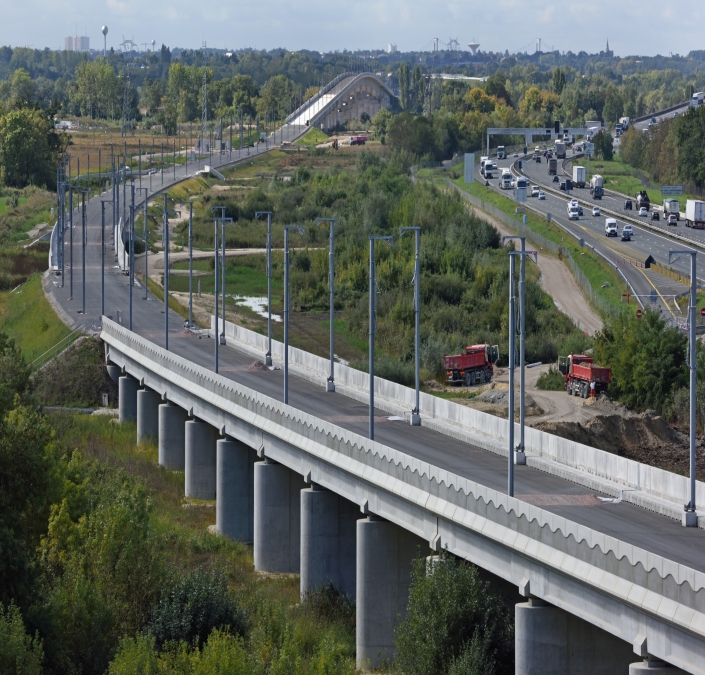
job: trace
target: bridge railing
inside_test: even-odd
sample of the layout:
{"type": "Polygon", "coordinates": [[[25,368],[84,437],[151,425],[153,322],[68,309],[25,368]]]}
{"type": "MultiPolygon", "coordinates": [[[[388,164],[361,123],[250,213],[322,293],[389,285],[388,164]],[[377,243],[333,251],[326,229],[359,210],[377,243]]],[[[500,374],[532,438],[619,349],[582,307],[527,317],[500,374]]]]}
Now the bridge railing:
{"type": "Polygon", "coordinates": [[[357,74],[348,71],[337,76],[321,89],[312,97],[305,102],[286,118],[284,123],[286,124],[297,117],[316,101],[328,92],[341,81],[346,78],[357,74]]]}

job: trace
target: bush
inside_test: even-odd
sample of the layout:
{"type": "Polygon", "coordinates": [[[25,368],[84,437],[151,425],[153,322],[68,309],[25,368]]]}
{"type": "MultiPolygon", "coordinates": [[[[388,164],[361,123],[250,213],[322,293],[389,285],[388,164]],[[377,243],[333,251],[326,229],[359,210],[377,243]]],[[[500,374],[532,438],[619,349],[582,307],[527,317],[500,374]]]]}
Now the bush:
{"type": "Polygon", "coordinates": [[[557,391],[561,390],[565,388],[565,378],[556,367],[551,366],[548,371],[542,373],[537,382],[537,387],[542,390],[557,391]]]}
{"type": "Polygon", "coordinates": [[[0,604],[0,672],[4,675],[41,675],[42,671],[43,651],[41,641],[38,636],[32,637],[26,633],[18,608],[11,604],[6,611],[0,604]]]}
{"type": "Polygon", "coordinates": [[[203,644],[213,629],[228,629],[235,634],[244,634],[248,628],[248,622],[244,613],[228,592],[226,578],[220,571],[205,572],[200,570],[188,575],[178,577],[152,612],[149,628],[155,638],[157,646],[161,647],[167,641],[184,641],[192,646],[203,644]]]}
{"type": "MultiPolygon", "coordinates": [[[[411,362],[405,362],[386,356],[375,358],[375,377],[379,377],[406,386],[415,386],[415,377],[414,364],[411,362]]],[[[367,359],[352,361],[349,366],[364,372],[369,372],[369,363],[367,359]]]]}
{"type": "Polygon", "coordinates": [[[417,560],[413,564],[407,619],[396,628],[396,670],[404,675],[435,675],[452,671],[455,675],[476,674],[509,675],[514,671],[513,648],[513,617],[500,595],[492,593],[487,582],[481,581],[476,567],[463,561],[456,564],[453,557],[444,552],[429,574],[425,557],[417,560]]]}
{"type": "Polygon", "coordinates": [[[302,608],[310,613],[315,617],[326,622],[332,622],[337,621],[342,623],[353,633],[355,629],[355,603],[346,595],[341,592],[330,583],[307,594],[302,603],[302,608]]]}

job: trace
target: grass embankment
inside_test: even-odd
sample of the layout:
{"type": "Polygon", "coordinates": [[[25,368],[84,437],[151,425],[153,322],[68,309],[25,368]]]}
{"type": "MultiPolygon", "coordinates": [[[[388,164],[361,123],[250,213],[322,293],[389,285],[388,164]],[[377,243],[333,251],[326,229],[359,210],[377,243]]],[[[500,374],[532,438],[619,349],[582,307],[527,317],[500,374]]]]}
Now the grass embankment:
{"type": "MultiPolygon", "coordinates": [[[[590,162],[590,175],[588,181],[592,175],[598,174],[603,176],[605,188],[634,198],[638,192],[644,189],[638,174],[638,170],[624,162],[619,155],[615,155],[613,161],[595,160],[590,162]]],[[[646,190],[652,205],[662,205],[664,198],[661,194],[661,185],[652,181],[651,182],[659,186],[655,189],[646,190]]],[[[690,199],[702,199],[695,195],[684,194],[677,198],[681,204],[681,211],[685,211],[685,200],[690,199]]],[[[574,165],[587,166],[586,159],[574,160],[574,165]]]]}
{"type": "Polygon", "coordinates": [[[13,338],[22,351],[26,359],[30,362],[43,354],[61,340],[71,333],[70,329],[61,321],[45,297],[43,292],[41,274],[35,274],[24,284],[14,291],[0,293],[0,329],[13,338]]]}
{"type": "MultiPolygon", "coordinates": [[[[531,212],[527,212],[527,225],[533,231],[558,245],[566,248],[572,256],[580,270],[584,273],[590,282],[595,293],[616,309],[622,308],[622,294],[627,292],[627,288],[619,274],[601,258],[590,250],[580,246],[578,241],[572,236],[568,234],[557,225],[548,223],[546,219],[531,212]]],[[[462,190],[495,206],[512,218],[516,218],[516,203],[510,199],[477,182],[466,185],[461,177],[453,180],[462,190]]]]}
{"type": "Polygon", "coordinates": [[[295,143],[305,146],[313,146],[330,140],[330,137],[318,128],[312,127],[295,143]]]}

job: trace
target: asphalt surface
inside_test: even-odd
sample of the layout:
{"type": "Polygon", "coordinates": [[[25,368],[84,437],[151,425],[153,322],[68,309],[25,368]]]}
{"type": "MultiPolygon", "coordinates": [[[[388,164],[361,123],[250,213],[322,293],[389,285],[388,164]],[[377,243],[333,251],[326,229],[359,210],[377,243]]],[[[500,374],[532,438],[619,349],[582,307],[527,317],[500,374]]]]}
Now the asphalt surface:
{"type": "MultiPolygon", "coordinates": [[[[705,571],[705,530],[681,528],[680,523],[627,503],[601,503],[594,491],[523,465],[515,469],[515,496],[581,524],[695,569],[705,571]]],[[[506,492],[507,476],[507,459],[422,427],[413,427],[403,422],[389,420],[386,413],[376,410],[376,440],[391,447],[502,492],[506,492]]],[[[62,289],[60,277],[53,277],[50,292],[65,311],[89,327],[100,328],[100,198],[96,197],[88,203],[88,219],[86,257],[86,315],[76,313],[82,308],[81,250],[74,251],[74,296],[70,299],[68,278],[62,289]]],[[[289,401],[292,406],[362,435],[367,436],[368,406],[291,375],[289,401]]],[[[279,400],[283,398],[283,374],[280,370],[270,371],[249,370],[252,358],[234,349],[221,346],[219,372],[235,381],[279,400]]],[[[169,311],[169,349],[203,367],[214,368],[214,341],[185,329],[181,317],[169,311]]],[[[165,317],[162,303],[151,295],[145,301],[143,288],[133,288],[133,331],[161,346],[165,346],[165,317]]],[[[106,315],[117,318],[118,309],[122,316],[122,324],[128,327],[129,291],[128,277],[115,268],[110,247],[105,276],[106,315]]],[[[228,159],[225,152],[219,164],[213,161],[214,166],[227,165],[228,159]]],[[[74,246],[81,237],[74,236],[74,246]]]]}

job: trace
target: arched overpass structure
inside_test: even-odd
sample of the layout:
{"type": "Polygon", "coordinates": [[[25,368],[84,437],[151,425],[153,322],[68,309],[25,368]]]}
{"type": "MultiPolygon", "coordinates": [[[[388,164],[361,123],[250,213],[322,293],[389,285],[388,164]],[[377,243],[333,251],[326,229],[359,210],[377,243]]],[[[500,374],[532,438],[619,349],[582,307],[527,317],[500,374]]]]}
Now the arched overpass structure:
{"type": "Polygon", "coordinates": [[[337,77],[288,117],[285,122],[287,126],[315,126],[325,131],[354,120],[359,120],[361,115],[366,112],[371,118],[383,108],[391,109],[394,95],[376,75],[368,72],[359,74],[345,73],[337,77]]]}

